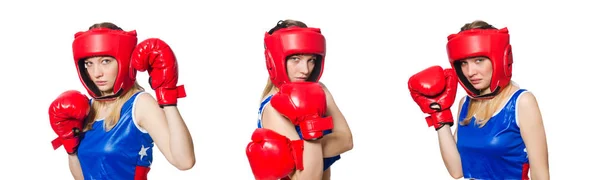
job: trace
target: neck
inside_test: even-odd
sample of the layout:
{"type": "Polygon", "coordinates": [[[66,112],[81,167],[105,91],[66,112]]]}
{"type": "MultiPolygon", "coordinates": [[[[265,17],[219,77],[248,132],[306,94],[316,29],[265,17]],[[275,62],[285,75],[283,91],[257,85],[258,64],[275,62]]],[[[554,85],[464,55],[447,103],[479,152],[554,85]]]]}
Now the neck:
{"type": "Polygon", "coordinates": [[[110,106],[116,102],[116,96],[115,98],[105,99],[94,99],[94,101],[96,101],[102,106],[110,106]]]}

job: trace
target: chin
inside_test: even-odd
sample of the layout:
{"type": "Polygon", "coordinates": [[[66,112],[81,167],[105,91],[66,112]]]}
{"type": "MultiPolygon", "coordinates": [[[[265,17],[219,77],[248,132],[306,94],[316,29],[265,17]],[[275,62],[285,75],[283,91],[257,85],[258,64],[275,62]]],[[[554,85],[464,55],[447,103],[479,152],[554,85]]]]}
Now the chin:
{"type": "Polygon", "coordinates": [[[112,93],[113,91],[113,89],[111,88],[101,88],[103,87],[99,88],[100,91],[106,93],[112,93]]]}
{"type": "Polygon", "coordinates": [[[473,86],[474,88],[480,90],[484,90],[488,88],[489,88],[489,84],[480,83],[478,84],[473,86]]]}
{"type": "Polygon", "coordinates": [[[292,80],[292,82],[305,82],[308,80],[300,79],[296,79],[292,80]]]}
{"type": "Polygon", "coordinates": [[[480,87],[476,87],[476,89],[482,92],[482,94],[479,95],[483,95],[491,93],[492,92],[488,92],[485,90],[492,90],[488,88],[490,87],[489,86],[485,87],[482,86],[480,89],[480,87]],[[486,93],[483,93],[484,91],[486,93]]]}
{"type": "Polygon", "coordinates": [[[100,91],[102,92],[106,92],[110,90],[109,88],[99,87],[97,86],[100,91]]]}

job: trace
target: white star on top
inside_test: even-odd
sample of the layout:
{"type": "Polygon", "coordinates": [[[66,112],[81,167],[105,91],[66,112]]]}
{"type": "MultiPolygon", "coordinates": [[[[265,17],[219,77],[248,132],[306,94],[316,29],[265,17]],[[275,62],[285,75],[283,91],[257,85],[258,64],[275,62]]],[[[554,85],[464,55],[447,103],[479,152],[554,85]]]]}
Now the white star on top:
{"type": "Polygon", "coordinates": [[[140,159],[141,161],[143,157],[146,156],[147,156],[147,149],[148,151],[149,147],[144,147],[144,146],[143,144],[139,153],[138,154],[140,155],[140,159]]]}

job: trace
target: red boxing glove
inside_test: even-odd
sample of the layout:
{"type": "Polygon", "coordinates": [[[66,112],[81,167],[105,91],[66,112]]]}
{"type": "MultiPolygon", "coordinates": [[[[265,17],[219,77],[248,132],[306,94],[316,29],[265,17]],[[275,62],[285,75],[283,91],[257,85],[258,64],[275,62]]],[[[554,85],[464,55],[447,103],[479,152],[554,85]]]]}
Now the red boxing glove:
{"type": "Polygon", "coordinates": [[[453,69],[443,69],[439,66],[432,66],[410,77],[408,85],[412,98],[419,106],[423,112],[429,114],[429,116],[425,118],[429,126],[433,126],[437,131],[446,124],[453,126],[454,122],[452,113],[450,109],[455,100],[457,89],[457,78],[453,69]]]}
{"type": "Polygon", "coordinates": [[[303,140],[299,140],[291,141],[286,137],[277,133],[278,132],[263,128],[257,128],[253,133],[251,142],[247,145],[246,152],[255,179],[260,180],[278,180],[286,177],[296,169],[299,170],[303,170],[303,140]]]}
{"type": "Polygon", "coordinates": [[[71,154],[75,153],[80,141],[79,134],[83,128],[83,123],[90,110],[89,100],[87,96],[75,90],[69,90],[59,95],[51,104],[49,108],[49,115],[51,127],[58,136],[52,143],[54,150],[63,145],[67,152],[67,153],[71,154]]]}
{"type": "Polygon", "coordinates": [[[177,87],[178,77],[178,67],[175,55],[167,43],[157,38],[151,38],[141,42],[136,46],[132,55],[131,64],[134,69],[143,72],[148,70],[149,76],[149,82],[152,89],[155,90],[156,96],[158,103],[161,107],[166,106],[177,106],[177,98],[182,98],[187,96],[183,85],[177,87]]]}
{"type": "Polygon", "coordinates": [[[313,140],[320,139],[324,135],[323,131],[333,129],[333,121],[330,116],[324,117],[325,115],[327,104],[326,95],[319,83],[311,82],[290,82],[282,85],[277,93],[271,98],[271,106],[288,119],[295,125],[300,127],[302,139],[307,140],[313,140]]]}

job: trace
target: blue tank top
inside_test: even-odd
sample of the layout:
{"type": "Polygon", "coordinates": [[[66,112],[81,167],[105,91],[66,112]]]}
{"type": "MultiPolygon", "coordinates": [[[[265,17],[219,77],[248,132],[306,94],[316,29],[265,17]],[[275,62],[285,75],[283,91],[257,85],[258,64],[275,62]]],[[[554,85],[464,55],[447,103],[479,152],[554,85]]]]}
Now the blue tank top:
{"type": "MultiPolygon", "coordinates": [[[[465,179],[473,178],[478,179],[528,179],[529,163],[524,141],[521,136],[516,114],[518,99],[521,94],[527,90],[519,88],[510,98],[501,110],[492,116],[485,126],[479,128],[474,117],[467,126],[458,125],[457,133],[457,147],[460,155],[463,173],[465,179]]],[[[467,95],[458,118],[461,122],[466,117],[470,99],[467,95]]]]}
{"type": "MultiPolygon", "coordinates": [[[[270,102],[272,95],[270,95],[262,102],[261,102],[258,114],[258,128],[262,128],[262,115],[265,105],[270,102]]],[[[336,155],[338,156],[328,157],[324,158],[323,168],[324,172],[326,170],[334,164],[337,160],[341,159],[341,157],[340,155],[336,155]]],[[[299,126],[295,126],[295,128],[301,140],[302,139],[303,139],[301,134],[300,127],[299,126]]],[[[323,133],[326,135],[332,133],[332,130],[328,130],[323,133]]]]}
{"type": "Polygon", "coordinates": [[[99,119],[94,122],[91,130],[85,132],[78,148],[78,156],[83,174],[85,180],[99,180],[118,179],[122,180],[145,179],[150,168],[153,158],[153,153],[152,151],[154,144],[153,140],[148,133],[135,123],[134,110],[137,98],[140,92],[134,94],[131,98],[124,103],[121,109],[120,118],[116,125],[106,133],[103,119],[99,119]]]}

